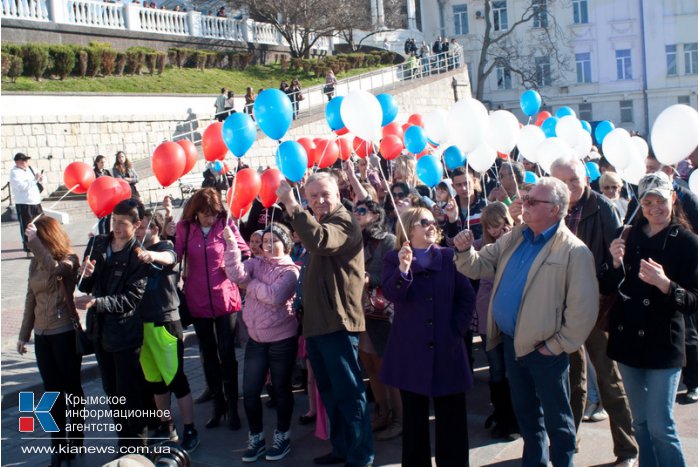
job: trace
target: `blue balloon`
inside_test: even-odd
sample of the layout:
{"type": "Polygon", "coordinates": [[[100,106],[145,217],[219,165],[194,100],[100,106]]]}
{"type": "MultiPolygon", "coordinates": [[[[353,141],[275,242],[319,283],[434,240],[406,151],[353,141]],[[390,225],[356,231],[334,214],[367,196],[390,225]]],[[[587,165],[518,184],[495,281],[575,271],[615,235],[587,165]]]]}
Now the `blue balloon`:
{"type": "Polygon", "coordinates": [[[417,177],[426,185],[432,188],[436,186],[442,179],[442,167],[438,158],[433,155],[429,154],[422,157],[417,161],[416,172],[417,177]]]}
{"type": "Polygon", "coordinates": [[[465,167],[466,161],[467,159],[465,154],[456,146],[450,146],[444,151],[443,155],[446,165],[449,170],[453,170],[459,167],[465,167]]]}
{"type": "Polygon", "coordinates": [[[218,175],[222,173],[224,168],[224,164],[219,160],[215,160],[217,161],[213,162],[212,167],[211,167],[215,175],[218,175]]]}
{"type": "Polygon", "coordinates": [[[520,98],[520,106],[522,110],[526,115],[530,117],[535,115],[539,110],[541,106],[542,101],[540,96],[538,92],[534,90],[528,90],[523,93],[520,98]]]}
{"type": "Polygon", "coordinates": [[[390,123],[394,121],[398,113],[398,105],[396,100],[393,95],[387,94],[380,94],[376,96],[381,106],[382,112],[382,121],[381,126],[383,127],[390,123]]]}
{"type": "Polygon", "coordinates": [[[293,118],[293,111],[291,101],[285,93],[277,89],[266,89],[257,96],[254,103],[254,114],[256,121],[263,132],[269,137],[274,140],[280,140],[286,133],[291,125],[293,118]]]}
{"type": "Polygon", "coordinates": [[[222,129],[222,136],[225,143],[228,148],[236,157],[243,157],[256,140],[257,134],[254,122],[249,114],[236,112],[232,114],[225,119],[222,129]]]}
{"type": "Polygon", "coordinates": [[[559,120],[557,117],[549,117],[542,123],[541,128],[545,134],[547,138],[554,137],[556,136],[556,126],[559,120]]]}
{"type": "Polygon", "coordinates": [[[419,126],[414,125],[407,129],[404,135],[404,143],[406,148],[409,152],[414,154],[418,154],[423,151],[427,143],[427,137],[424,129],[419,126]]]}
{"type": "Polygon", "coordinates": [[[594,162],[590,161],[585,164],[586,168],[587,175],[590,179],[590,181],[594,181],[600,178],[601,174],[598,165],[594,162]]]}
{"type": "Polygon", "coordinates": [[[592,134],[592,129],[591,124],[584,120],[581,120],[581,124],[584,130],[585,130],[590,134],[592,134]]]}
{"type": "Polygon", "coordinates": [[[286,178],[293,182],[298,182],[304,177],[307,167],[307,155],[303,146],[295,141],[285,141],[279,145],[275,157],[276,164],[279,169],[286,178]]]}
{"type": "Polygon", "coordinates": [[[537,183],[538,179],[537,175],[534,173],[530,171],[526,171],[524,177],[524,183],[529,184],[533,184],[537,183]]]}
{"type": "Polygon", "coordinates": [[[342,119],[340,110],[343,99],[343,96],[336,96],[330,100],[326,106],[325,110],[325,114],[326,120],[328,124],[332,131],[336,131],[346,127],[342,119]]]}
{"type": "Polygon", "coordinates": [[[576,117],[575,111],[571,108],[567,106],[566,106],[559,108],[556,112],[556,117],[561,118],[562,118],[569,115],[576,117]]]}
{"type": "Polygon", "coordinates": [[[607,134],[611,132],[615,127],[612,122],[608,121],[609,120],[599,121],[595,128],[595,138],[598,144],[602,144],[604,139],[607,134]]]}

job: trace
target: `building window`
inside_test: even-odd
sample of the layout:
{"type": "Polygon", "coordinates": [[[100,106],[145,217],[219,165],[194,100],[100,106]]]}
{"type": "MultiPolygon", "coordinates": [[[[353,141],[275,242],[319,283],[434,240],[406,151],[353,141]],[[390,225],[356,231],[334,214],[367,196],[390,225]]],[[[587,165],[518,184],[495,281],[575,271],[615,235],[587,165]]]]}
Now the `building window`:
{"type": "Polygon", "coordinates": [[[698,74],[698,54],[697,43],[690,44],[684,44],[684,52],[685,70],[685,74],[698,74]]]}
{"type": "Polygon", "coordinates": [[[574,24],[584,24],[588,23],[588,0],[573,0],[572,4],[573,8],[574,24]]]}
{"type": "Polygon", "coordinates": [[[690,105],[690,96],[679,96],[678,99],[678,104],[681,104],[690,105]]]}
{"type": "Polygon", "coordinates": [[[577,78],[577,83],[591,83],[591,62],[590,53],[575,53],[576,66],[577,78]]]}
{"type": "Polygon", "coordinates": [[[535,60],[536,72],[535,79],[538,87],[551,86],[551,73],[549,59],[548,57],[536,57],[535,60]]]}
{"type": "Polygon", "coordinates": [[[589,122],[593,120],[592,111],[592,104],[588,103],[581,103],[578,107],[578,115],[581,120],[589,121],[589,122]]]}
{"type": "Polygon", "coordinates": [[[496,68],[497,88],[502,90],[511,89],[512,87],[511,71],[509,67],[502,65],[496,68]]]}
{"type": "Polygon", "coordinates": [[[533,16],[533,28],[547,28],[548,26],[547,4],[547,0],[532,0],[533,16]]]}
{"type": "Polygon", "coordinates": [[[620,101],[620,121],[623,123],[629,123],[633,122],[633,101],[629,100],[620,101]]]}
{"type": "Polygon", "coordinates": [[[454,23],[455,31],[455,35],[464,35],[468,34],[468,23],[467,4],[461,4],[459,5],[454,5],[453,8],[454,23]]]}
{"type": "Polygon", "coordinates": [[[493,1],[492,4],[493,19],[494,31],[504,31],[508,29],[508,22],[507,5],[505,0],[499,1],[493,1]]]}
{"type": "Polygon", "coordinates": [[[666,56],[667,76],[672,76],[677,75],[677,48],[675,44],[673,45],[667,45],[665,48],[666,52],[666,56]]]}
{"type": "Polygon", "coordinates": [[[616,50],[617,74],[617,80],[631,80],[632,76],[631,49],[624,49],[622,50],[616,50]]]}

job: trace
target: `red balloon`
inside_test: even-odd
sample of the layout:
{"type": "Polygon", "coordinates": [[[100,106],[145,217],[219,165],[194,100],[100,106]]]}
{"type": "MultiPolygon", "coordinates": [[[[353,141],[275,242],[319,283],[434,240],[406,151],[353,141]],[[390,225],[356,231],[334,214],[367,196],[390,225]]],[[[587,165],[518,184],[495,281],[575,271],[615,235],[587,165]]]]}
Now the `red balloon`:
{"type": "Polygon", "coordinates": [[[335,131],[336,135],[341,136],[346,134],[350,132],[349,131],[346,127],[344,127],[340,129],[335,131]]]}
{"type": "Polygon", "coordinates": [[[396,122],[393,122],[388,124],[382,128],[382,135],[384,138],[390,135],[394,135],[403,138],[403,130],[400,124],[396,122]]]}
{"type": "Polygon", "coordinates": [[[551,112],[545,111],[541,111],[538,115],[535,124],[537,126],[541,126],[542,123],[548,118],[552,116],[551,112]]]}
{"type": "Polygon", "coordinates": [[[314,152],[316,145],[312,139],[307,137],[302,137],[296,141],[303,146],[306,152],[307,156],[307,168],[312,168],[315,162],[314,157],[314,152]]]}
{"type": "Polygon", "coordinates": [[[229,150],[223,140],[222,133],[223,122],[215,122],[217,123],[210,124],[204,132],[202,136],[202,149],[206,160],[208,161],[223,160],[229,150]]]}
{"type": "Polygon", "coordinates": [[[410,123],[405,123],[407,124],[402,125],[402,135],[405,135],[406,130],[412,126],[414,126],[414,125],[410,123]]]}
{"type": "Polygon", "coordinates": [[[98,218],[102,218],[112,213],[114,208],[123,198],[124,191],[119,179],[108,176],[104,176],[96,179],[91,185],[87,192],[87,200],[90,207],[93,212],[98,218]]]}
{"type": "Polygon", "coordinates": [[[259,193],[261,185],[261,178],[255,169],[251,168],[246,168],[238,171],[235,181],[235,190],[232,194],[232,189],[228,190],[226,199],[230,210],[231,216],[240,219],[247,211],[255,198],[259,193]]]}
{"type": "Polygon", "coordinates": [[[408,123],[419,126],[423,128],[424,124],[422,116],[419,114],[412,114],[408,119],[408,123]]]}
{"type": "Polygon", "coordinates": [[[275,204],[277,200],[276,191],[284,177],[280,171],[276,168],[269,168],[262,173],[260,177],[261,181],[259,196],[260,200],[264,207],[268,208],[275,204]]]}
{"type": "Polygon", "coordinates": [[[384,137],[381,141],[380,146],[380,152],[383,158],[387,160],[392,160],[398,157],[401,153],[404,148],[403,141],[399,136],[393,135],[389,135],[384,137]]]}
{"type": "Polygon", "coordinates": [[[337,143],[338,144],[341,158],[343,161],[347,161],[351,157],[352,153],[352,144],[350,140],[346,138],[338,138],[337,143]]]}
{"type": "Polygon", "coordinates": [[[131,198],[132,190],[130,184],[123,179],[119,178],[121,179],[117,179],[117,181],[120,187],[120,193],[118,202],[124,200],[129,199],[131,198]]]}
{"type": "Polygon", "coordinates": [[[502,159],[507,160],[509,156],[505,153],[497,152],[498,157],[502,159]]]}
{"type": "Polygon", "coordinates": [[[353,150],[360,158],[365,158],[373,153],[373,148],[372,143],[365,141],[358,137],[355,137],[352,144],[353,150]]]}
{"type": "Polygon", "coordinates": [[[64,171],[64,184],[69,190],[73,187],[72,192],[78,194],[82,194],[86,193],[91,185],[95,180],[95,173],[93,169],[89,164],[82,162],[74,162],[69,164],[64,171]]]}
{"type": "Polygon", "coordinates": [[[160,144],[155,150],[152,157],[152,169],[155,176],[159,182],[163,187],[169,186],[182,176],[187,163],[187,157],[183,148],[178,143],[166,141],[160,144]]]}
{"type": "Polygon", "coordinates": [[[198,160],[199,155],[195,145],[192,141],[185,139],[177,141],[177,144],[181,146],[185,153],[186,159],[186,163],[185,168],[182,175],[189,173],[196,164],[198,160]]]}
{"type": "Polygon", "coordinates": [[[318,167],[322,169],[332,166],[335,163],[339,156],[339,148],[335,141],[329,140],[323,140],[318,142],[315,151],[314,159],[318,160],[318,167]]]}
{"type": "Polygon", "coordinates": [[[417,154],[416,155],[416,160],[419,160],[424,156],[431,153],[431,149],[429,148],[425,148],[421,153],[417,154]]]}

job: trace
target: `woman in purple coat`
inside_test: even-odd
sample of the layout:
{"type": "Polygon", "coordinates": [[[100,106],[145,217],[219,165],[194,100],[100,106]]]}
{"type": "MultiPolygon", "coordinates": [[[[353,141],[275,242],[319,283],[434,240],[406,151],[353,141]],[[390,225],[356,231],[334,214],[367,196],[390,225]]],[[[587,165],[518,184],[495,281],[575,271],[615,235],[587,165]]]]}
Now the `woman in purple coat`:
{"type": "Polygon", "coordinates": [[[397,228],[397,246],[400,250],[388,253],[384,260],[382,287],[385,297],[394,303],[395,313],[380,375],[382,382],[400,389],[404,412],[403,425],[402,466],[431,467],[431,454],[429,430],[429,404],[433,400],[436,423],[436,462],[438,466],[468,466],[468,440],[465,391],[472,386],[472,379],[463,338],[471,322],[475,306],[475,294],[467,278],[457,272],[453,260],[453,249],[439,247],[439,229],[431,212],[424,208],[409,208],[400,217],[408,233],[408,240],[399,224],[397,228]]]}

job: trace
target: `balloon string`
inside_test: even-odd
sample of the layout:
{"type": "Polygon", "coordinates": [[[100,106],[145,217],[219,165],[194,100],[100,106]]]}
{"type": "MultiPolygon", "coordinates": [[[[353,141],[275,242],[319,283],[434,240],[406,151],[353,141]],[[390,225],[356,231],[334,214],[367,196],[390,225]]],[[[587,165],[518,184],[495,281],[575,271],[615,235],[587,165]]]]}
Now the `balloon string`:
{"type": "MultiPolygon", "coordinates": [[[[397,220],[403,233],[408,241],[408,233],[404,226],[399,212],[390,186],[388,182],[386,177],[380,167],[379,173],[385,185],[396,214],[397,216],[397,220]]],[[[374,146],[373,149],[374,151],[374,146]]]]}
{"type": "Polygon", "coordinates": [[[293,188],[297,191],[296,192],[299,202],[300,206],[302,204],[302,200],[300,192],[298,185],[297,183],[296,186],[293,188]]]}
{"type": "MultiPolygon", "coordinates": [[[[481,178],[482,188],[483,190],[485,186],[485,181],[484,174],[481,174],[481,178]]],[[[488,198],[486,195],[484,198],[486,206],[487,204],[488,206],[489,202],[488,198]]]]}
{"type": "MultiPolygon", "coordinates": [[[[51,210],[75,189],[80,186],[77,184],[72,187],[60,198],[47,208],[47,210],[51,210]]],[[[29,223],[33,223],[45,213],[41,212],[34,218],[29,223]]]]}
{"type": "MultiPolygon", "coordinates": [[[[224,175],[231,194],[230,198],[227,200],[228,205],[226,221],[226,225],[229,222],[231,213],[231,207],[235,193],[236,182],[237,180],[238,165],[237,163],[233,175],[233,185],[231,186],[228,181],[228,178],[225,173],[224,175]]],[[[241,219],[237,219],[238,221],[241,219]]]]}
{"type": "MultiPolygon", "coordinates": [[[[91,257],[94,246],[95,240],[93,236],[92,238],[92,242],[90,246],[90,249],[87,256],[87,261],[91,261],[91,257]]],[[[84,277],[86,268],[83,268],[83,270],[75,289],[79,289],[80,286],[84,277]]],[[[90,230],[92,232],[99,224],[99,220],[90,230]]]]}
{"type": "MultiPolygon", "coordinates": [[[[265,220],[265,229],[269,228],[268,227],[268,222],[269,208],[265,208],[265,215],[266,213],[265,220]]],[[[274,214],[274,209],[273,211],[273,216],[274,214]]]]}

